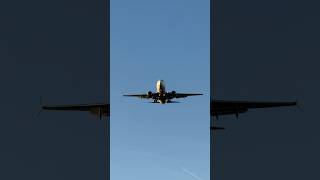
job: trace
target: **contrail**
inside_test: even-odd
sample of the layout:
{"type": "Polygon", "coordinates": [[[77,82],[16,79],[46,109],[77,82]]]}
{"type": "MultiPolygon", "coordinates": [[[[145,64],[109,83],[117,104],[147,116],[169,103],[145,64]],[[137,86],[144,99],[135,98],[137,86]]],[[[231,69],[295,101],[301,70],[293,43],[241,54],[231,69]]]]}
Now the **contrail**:
{"type": "Polygon", "coordinates": [[[193,177],[194,178],[198,180],[204,180],[195,174],[186,169],[187,168],[181,167],[181,171],[182,170],[186,173],[193,177]]]}

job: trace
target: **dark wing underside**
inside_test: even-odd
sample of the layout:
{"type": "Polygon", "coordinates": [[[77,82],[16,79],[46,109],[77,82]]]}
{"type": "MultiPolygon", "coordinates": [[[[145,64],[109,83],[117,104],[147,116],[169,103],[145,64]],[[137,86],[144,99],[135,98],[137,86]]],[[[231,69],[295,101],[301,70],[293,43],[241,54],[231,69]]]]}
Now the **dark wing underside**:
{"type": "Polygon", "coordinates": [[[202,95],[204,94],[200,94],[186,93],[176,93],[174,97],[177,98],[185,98],[189,96],[195,96],[202,95]]]}
{"type": "Polygon", "coordinates": [[[246,112],[248,109],[261,108],[269,108],[276,107],[289,106],[293,106],[297,105],[297,102],[260,102],[240,101],[230,101],[218,100],[214,100],[212,101],[211,102],[211,116],[215,116],[231,114],[237,114],[246,112]]]}
{"type": "Polygon", "coordinates": [[[123,96],[130,97],[135,97],[148,99],[149,98],[147,94],[131,94],[127,95],[123,95],[123,96]]]}
{"type": "Polygon", "coordinates": [[[102,104],[82,104],[64,105],[48,105],[42,106],[42,109],[45,110],[52,110],[69,111],[87,111],[98,115],[100,114],[104,116],[109,116],[110,114],[110,104],[106,104],[100,103],[102,104]]]}

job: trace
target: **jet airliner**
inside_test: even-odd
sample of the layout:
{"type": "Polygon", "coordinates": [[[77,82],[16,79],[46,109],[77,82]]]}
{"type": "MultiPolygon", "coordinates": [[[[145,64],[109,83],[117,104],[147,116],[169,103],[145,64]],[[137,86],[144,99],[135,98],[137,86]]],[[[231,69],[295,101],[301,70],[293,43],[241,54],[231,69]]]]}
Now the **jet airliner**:
{"type": "MultiPolygon", "coordinates": [[[[218,118],[221,116],[234,114],[237,118],[240,113],[244,113],[251,109],[269,108],[278,107],[289,106],[293,106],[298,105],[296,101],[271,102],[251,101],[237,101],[223,100],[219,100],[213,99],[215,100],[211,100],[210,107],[210,112],[212,117],[218,118]]],[[[84,111],[89,112],[100,117],[100,120],[104,116],[110,116],[110,104],[104,103],[93,103],[91,104],[82,104],[60,105],[46,105],[42,106],[41,110],[51,110],[74,111],[84,111]]],[[[146,94],[141,94],[123,95],[126,96],[130,96],[143,98],[150,99],[154,100],[150,103],[161,103],[163,104],[168,103],[172,103],[176,102],[171,99],[178,98],[184,98],[190,96],[203,95],[201,94],[197,94],[177,93],[174,91],[170,92],[166,92],[165,84],[163,80],[158,80],[156,86],[156,92],[152,92],[150,91],[146,94]]],[[[218,127],[211,127],[212,130],[221,129],[225,129],[218,127]]]]}
{"type": "Polygon", "coordinates": [[[158,80],[156,83],[156,92],[149,91],[145,94],[133,94],[125,95],[123,96],[133,97],[137,97],[146,99],[150,99],[154,100],[150,103],[158,103],[162,104],[171,103],[179,103],[176,101],[172,101],[172,99],[177,98],[185,98],[189,96],[191,96],[204,95],[202,94],[183,93],[177,93],[176,91],[166,92],[166,86],[164,80],[158,80]]]}

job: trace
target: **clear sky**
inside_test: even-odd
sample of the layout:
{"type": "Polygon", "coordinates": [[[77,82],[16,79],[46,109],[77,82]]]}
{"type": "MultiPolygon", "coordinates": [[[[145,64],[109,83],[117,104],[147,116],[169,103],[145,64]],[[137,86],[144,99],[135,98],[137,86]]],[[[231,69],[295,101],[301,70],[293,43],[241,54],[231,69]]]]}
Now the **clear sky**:
{"type": "Polygon", "coordinates": [[[112,0],[111,5],[111,50],[111,129],[111,180],[131,179],[150,180],[176,179],[175,180],[209,179],[209,150],[210,137],[209,130],[210,68],[209,29],[210,25],[209,0],[139,0],[135,1],[125,0],[112,0]],[[155,90],[155,84],[158,79],[165,80],[168,91],[172,91],[192,93],[203,93],[203,96],[181,99],[179,104],[151,104],[146,100],[123,97],[124,93],[144,93],[155,90]]]}

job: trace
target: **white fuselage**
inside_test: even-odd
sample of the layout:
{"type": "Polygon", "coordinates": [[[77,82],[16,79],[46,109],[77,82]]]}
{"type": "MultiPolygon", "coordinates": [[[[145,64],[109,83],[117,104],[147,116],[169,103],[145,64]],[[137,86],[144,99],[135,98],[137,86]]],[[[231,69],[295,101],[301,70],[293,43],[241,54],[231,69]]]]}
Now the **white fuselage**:
{"type": "Polygon", "coordinates": [[[157,93],[158,93],[162,94],[166,92],[165,89],[165,82],[162,80],[158,80],[156,84],[156,89],[157,93]]]}

